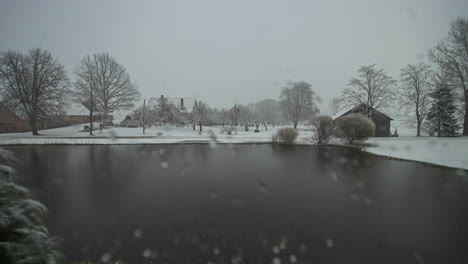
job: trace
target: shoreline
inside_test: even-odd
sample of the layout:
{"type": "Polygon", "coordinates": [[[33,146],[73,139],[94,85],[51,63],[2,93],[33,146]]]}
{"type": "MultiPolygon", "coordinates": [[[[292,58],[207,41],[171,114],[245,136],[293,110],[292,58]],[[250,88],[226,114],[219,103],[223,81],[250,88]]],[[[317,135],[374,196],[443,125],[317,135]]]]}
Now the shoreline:
{"type": "MultiPolygon", "coordinates": [[[[32,146],[57,146],[80,145],[78,146],[95,145],[101,146],[108,145],[164,145],[187,144],[205,144],[210,145],[212,141],[205,138],[199,140],[189,139],[185,139],[167,142],[117,142],[123,139],[129,140],[136,139],[181,139],[177,137],[114,137],[116,138],[102,137],[97,138],[85,137],[80,138],[74,137],[47,137],[47,139],[54,139],[58,140],[63,139],[87,139],[106,140],[110,140],[113,142],[56,142],[34,143],[21,142],[19,143],[10,143],[4,144],[4,142],[0,142],[0,147],[6,147],[13,146],[11,147],[32,146]]],[[[321,147],[322,146],[329,147],[351,148],[365,153],[371,155],[394,160],[408,162],[415,162],[432,167],[450,169],[461,170],[466,171],[464,175],[468,176],[468,168],[458,167],[437,163],[394,156],[381,154],[372,152],[367,149],[369,146],[330,144],[319,145],[305,142],[300,142],[292,145],[321,147]]],[[[226,145],[233,144],[237,145],[258,144],[276,144],[271,141],[260,141],[256,140],[248,141],[242,140],[244,141],[233,140],[232,142],[224,141],[219,141],[214,144],[226,145]]]]}

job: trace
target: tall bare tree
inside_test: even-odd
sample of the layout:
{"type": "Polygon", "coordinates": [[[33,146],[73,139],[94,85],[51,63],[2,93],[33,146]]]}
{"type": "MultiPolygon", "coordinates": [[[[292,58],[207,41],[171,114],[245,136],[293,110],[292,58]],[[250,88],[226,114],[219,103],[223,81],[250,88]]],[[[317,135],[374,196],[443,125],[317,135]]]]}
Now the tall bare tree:
{"type": "Polygon", "coordinates": [[[342,98],[337,97],[333,97],[329,104],[329,109],[332,116],[337,114],[337,113],[343,109],[343,102],[342,98]]]}
{"type": "Polygon", "coordinates": [[[349,87],[344,90],[343,89],[342,98],[348,106],[354,106],[365,103],[366,107],[366,113],[369,117],[373,114],[372,109],[378,110],[390,106],[394,99],[396,94],[393,89],[396,83],[394,79],[387,75],[383,69],[377,69],[375,64],[366,66],[362,66],[358,69],[358,73],[357,77],[353,77],[349,82],[349,87]]]}
{"type": "Polygon", "coordinates": [[[68,102],[69,82],[64,68],[62,64],[52,57],[51,52],[38,48],[33,48],[26,54],[9,50],[5,52],[0,53],[0,89],[3,99],[8,99],[10,104],[16,104],[21,115],[27,118],[31,127],[33,135],[38,135],[38,129],[37,125],[39,120],[44,119],[63,114],[68,102]]]}
{"type": "Polygon", "coordinates": [[[94,71],[94,75],[97,88],[97,106],[103,113],[105,120],[107,115],[118,110],[127,110],[133,108],[135,104],[140,98],[140,94],[136,86],[131,82],[130,77],[125,68],[121,65],[112,57],[107,53],[93,54],[94,71]]]}
{"type": "Polygon", "coordinates": [[[284,115],[287,120],[293,123],[295,130],[299,122],[305,120],[310,120],[319,110],[315,103],[314,93],[309,83],[302,81],[300,82],[292,82],[282,89],[280,97],[280,104],[283,110],[284,115]]]}
{"type": "Polygon", "coordinates": [[[266,100],[259,101],[257,104],[259,114],[264,126],[266,130],[268,130],[267,125],[268,124],[272,125],[274,128],[274,124],[279,120],[280,112],[279,102],[277,100],[271,99],[264,99],[266,100]]]}
{"type": "Polygon", "coordinates": [[[231,122],[231,126],[235,126],[235,127],[239,125],[240,120],[241,116],[241,109],[240,105],[236,104],[229,110],[229,118],[231,122]]]}
{"type": "Polygon", "coordinates": [[[89,131],[90,135],[93,135],[93,116],[95,111],[101,112],[98,108],[97,104],[98,100],[97,96],[98,90],[96,72],[97,74],[97,66],[93,57],[88,55],[83,57],[79,66],[75,70],[76,79],[74,83],[74,87],[75,89],[73,95],[74,101],[81,104],[89,110],[89,120],[90,124],[89,127],[89,131]]]}
{"type": "Polygon", "coordinates": [[[178,110],[175,105],[166,98],[162,96],[161,97],[157,99],[157,104],[155,107],[155,112],[157,119],[157,121],[163,123],[161,124],[165,125],[168,123],[177,121],[175,117],[177,113],[178,110]]]}
{"type": "Polygon", "coordinates": [[[146,129],[150,127],[154,124],[156,117],[156,115],[155,110],[146,104],[146,100],[144,99],[143,105],[141,105],[136,109],[133,112],[133,117],[138,123],[142,128],[143,132],[144,135],[146,130],[146,129]]]}
{"type": "Polygon", "coordinates": [[[429,65],[424,63],[421,63],[416,65],[409,65],[401,70],[400,79],[400,90],[399,94],[401,107],[405,109],[408,114],[411,113],[410,116],[414,118],[417,126],[417,136],[420,136],[421,132],[421,127],[423,122],[427,116],[429,108],[430,102],[431,80],[432,72],[429,65]]]}
{"type": "Polygon", "coordinates": [[[202,127],[207,121],[208,105],[204,102],[200,100],[201,101],[196,102],[192,110],[192,114],[194,119],[194,124],[197,124],[199,127],[199,131],[202,132],[202,127]]]}
{"type": "Polygon", "coordinates": [[[228,124],[229,118],[229,110],[224,108],[219,111],[219,119],[221,123],[222,126],[224,127],[227,122],[228,124]]]}
{"type": "Polygon", "coordinates": [[[452,23],[447,37],[443,40],[434,48],[429,53],[429,58],[441,68],[439,69],[449,76],[449,85],[458,89],[460,93],[460,98],[463,105],[463,109],[462,113],[464,118],[463,127],[463,134],[468,136],[468,18],[459,18],[452,23]]]}

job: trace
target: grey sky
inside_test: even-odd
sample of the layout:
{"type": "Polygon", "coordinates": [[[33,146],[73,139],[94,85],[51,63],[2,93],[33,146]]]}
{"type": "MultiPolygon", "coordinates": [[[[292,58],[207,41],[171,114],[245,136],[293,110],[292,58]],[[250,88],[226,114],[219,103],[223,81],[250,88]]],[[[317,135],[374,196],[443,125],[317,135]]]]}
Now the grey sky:
{"type": "Polygon", "coordinates": [[[407,64],[420,61],[435,44],[446,35],[451,21],[460,16],[468,16],[468,0],[400,0],[378,1],[374,0],[328,1],[195,1],[6,1],[0,0],[0,50],[12,49],[25,50],[37,46],[50,50],[66,67],[70,75],[82,56],[91,53],[107,51],[125,66],[145,98],[156,97],[162,94],[171,97],[197,97],[216,107],[230,106],[236,103],[248,103],[267,98],[278,98],[281,87],[289,80],[310,82],[318,95],[324,99],[323,111],[330,98],[339,94],[360,65],[375,63],[384,68],[394,77],[398,77],[399,69],[407,64]]]}

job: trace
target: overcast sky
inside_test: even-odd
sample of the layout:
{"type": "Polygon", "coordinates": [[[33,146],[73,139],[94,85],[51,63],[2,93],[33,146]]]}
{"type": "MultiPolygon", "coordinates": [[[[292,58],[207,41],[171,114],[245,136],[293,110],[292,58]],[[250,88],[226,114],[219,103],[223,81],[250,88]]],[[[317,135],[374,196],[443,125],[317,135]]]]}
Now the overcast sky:
{"type": "Polygon", "coordinates": [[[0,50],[12,49],[25,51],[33,47],[39,46],[48,50],[64,64],[71,77],[73,72],[83,55],[107,51],[120,63],[125,66],[145,99],[163,94],[167,97],[194,97],[207,101],[210,106],[229,107],[235,103],[249,103],[266,98],[278,98],[281,88],[289,81],[308,81],[324,102],[321,107],[323,112],[329,100],[340,93],[359,66],[375,63],[384,68],[394,77],[398,77],[400,67],[424,60],[428,49],[432,47],[447,34],[450,22],[456,18],[468,15],[468,0],[392,0],[384,1],[368,0],[336,1],[239,1],[205,0],[181,1],[21,1],[10,1],[0,0],[0,50]]]}

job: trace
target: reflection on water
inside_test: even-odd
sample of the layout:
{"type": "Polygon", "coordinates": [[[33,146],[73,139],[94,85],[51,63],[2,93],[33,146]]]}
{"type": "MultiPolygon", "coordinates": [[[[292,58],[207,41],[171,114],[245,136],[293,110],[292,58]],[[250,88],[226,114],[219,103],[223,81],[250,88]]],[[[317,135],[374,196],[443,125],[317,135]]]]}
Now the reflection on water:
{"type": "Polygon", "coordinates": [[[396,161],[368,155],[348,148],[330,147],[250,145],[217,145],[216,149],[205,145],[187,145],[91,146],[46,146],[10,147],[22,161],[16,164],[23,184],[33,188],[38,196],[50,209],[48,224],[51,234],[64,237],[64,250],[68,260],[91,260],[98,261],[123,260],[146,263],[186,263],[302,263],[306,260],[321,263],[462,263],[468,259],[468,182],[455,170],[438,168],[410,162],[396,161]]]}

